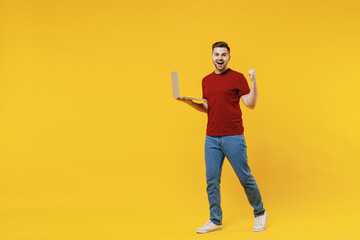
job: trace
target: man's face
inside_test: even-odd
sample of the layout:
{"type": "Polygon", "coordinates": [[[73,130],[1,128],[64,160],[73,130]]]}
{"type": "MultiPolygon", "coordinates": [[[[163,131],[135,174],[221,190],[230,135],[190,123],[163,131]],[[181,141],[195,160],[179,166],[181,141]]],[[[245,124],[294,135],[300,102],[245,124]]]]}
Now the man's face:
{"type": "Polygon", "coordinates": [[[227,69],[227,65],[231,57],[229,54],[228,49],[224,47],[217,47],[213,49],[212,58],[214,64],[218,72],[222,72],[226,70],[227,69]]]}

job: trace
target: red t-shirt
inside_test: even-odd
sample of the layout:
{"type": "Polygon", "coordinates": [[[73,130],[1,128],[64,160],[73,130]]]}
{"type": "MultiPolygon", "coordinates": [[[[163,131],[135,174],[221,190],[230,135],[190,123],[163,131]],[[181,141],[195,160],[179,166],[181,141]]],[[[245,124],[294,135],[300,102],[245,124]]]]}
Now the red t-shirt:
{"type": "Polygon", "coordinates": [[[212,136],[239,135],[243,134],[244,130],[242,118],[242,113],[240,108],[239,101],[241,96],[249,93],[250,89],[246,79],[243,74],[235,71],[229,68],[228,70],[221,74],[211,73],[202,79],[203,98],[207,99],[208,109],[208,121],[206,134],[212,136]]]}

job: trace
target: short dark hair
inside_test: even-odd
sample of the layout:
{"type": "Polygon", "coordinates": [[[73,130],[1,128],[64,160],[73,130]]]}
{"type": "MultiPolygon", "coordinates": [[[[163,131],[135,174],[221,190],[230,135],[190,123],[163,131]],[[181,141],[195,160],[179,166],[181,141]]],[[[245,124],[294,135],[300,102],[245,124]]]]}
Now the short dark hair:
{"type": "Polygon", "coordinates": [[[229,53],[230,53],[230,49],[227,43],[222,41],[221,41],[214,43],[212,46],[212,50],[213,52],[214,48],[220,47],[227,48],[229,53]]]}

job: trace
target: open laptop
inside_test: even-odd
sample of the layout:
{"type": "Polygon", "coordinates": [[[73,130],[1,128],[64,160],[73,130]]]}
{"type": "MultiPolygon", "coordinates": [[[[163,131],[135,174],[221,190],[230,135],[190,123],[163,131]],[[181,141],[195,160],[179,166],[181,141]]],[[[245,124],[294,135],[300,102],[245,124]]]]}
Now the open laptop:
{"type": "Polygon", "coordinates": [[[201,101],[206,101],[206,99],[195,98],[189,97],[184,97],[180,96],[179,89],[178,73],[176,70],[175,72],[171,72],[172,83],[173,97],[176,98],[187,99],[191,99],[201,101]]]}

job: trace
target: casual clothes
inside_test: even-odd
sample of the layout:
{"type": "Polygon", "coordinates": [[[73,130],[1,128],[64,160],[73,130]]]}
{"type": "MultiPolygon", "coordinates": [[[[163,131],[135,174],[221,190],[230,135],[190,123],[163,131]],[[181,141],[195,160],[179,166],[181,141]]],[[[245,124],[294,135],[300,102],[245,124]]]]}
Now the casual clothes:
{"type": "Polygon", "coordinates": [[[254,209],[254,213],[255,217],[262,215],[265,211],[259,189],[248,165],[246,141],[243,134],[244,130],[242,119],[242,113],[239,105],[239,101],[241,96],[249,93],[250,91],[245,75],[229,69],[221,74],[212,73],[206,76],[202,81],[203,91],[203,98],[207,99],[208,109],[208,121],[205,144],[205,155],[206,171],[207,191],[210,208],[210,220],[214,223],[219,225],[222,224],[222,215],[220,191],[220,181],[223,163],[225,157],[228,159],[246,193],[249,203],[254,209]]]}
{"type": "Polygon", "coordinates": [[[221,74],[212,73],[203,78],[202,84],[203,94],[203,98],[207,99],[208,109],[208,122],[206,134],[212,136],[239,135],[243,134],[244,129],[242,119],[242,113],[239,105],[239,101],[241,96],[249,93],[250,91],[246,78],[240,73],[229,69],[221,74]]]}
{"type": "Polygon", "coordinates": [[[229,136],[206,136],[205,145],[205,156],[206,172],[207,190],[210,212],[210,220],[214,223],[219,225],[222,224],[222,215],[220,189],[220,183],[222,168],[225,156],[229,161],[246,193],[249,203],[254,209],[253,213],[255,217],[259,216],[265,213],[265,211],[258,186],[252,174],[248,165],[247,152],[247,148],[244,135],[231,135],[229,136]]]}

